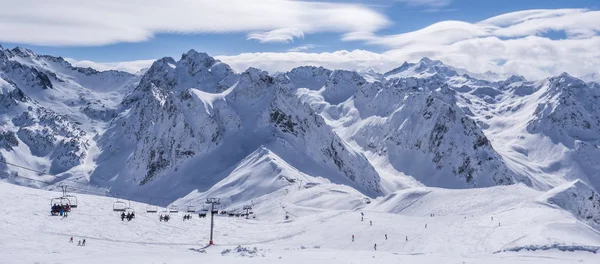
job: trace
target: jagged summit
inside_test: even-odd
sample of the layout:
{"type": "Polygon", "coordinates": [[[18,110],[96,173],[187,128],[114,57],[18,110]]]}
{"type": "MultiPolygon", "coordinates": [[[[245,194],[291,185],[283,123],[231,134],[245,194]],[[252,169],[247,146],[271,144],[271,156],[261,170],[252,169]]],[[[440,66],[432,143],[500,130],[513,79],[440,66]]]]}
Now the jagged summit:
{"type": "Polygon", "coordinates": [[[446,65],[438,60],[432,60],[424,56],[419,62],[415,63],[411,63],[405,62],[399,67],[385,73],[384,76],[387,79],[397,78],[414,77],[421,77],[419,78],[429,77],[435,75],[439,75],[446,78],[456,76],[460,74],[455,69],[446,65]]]}

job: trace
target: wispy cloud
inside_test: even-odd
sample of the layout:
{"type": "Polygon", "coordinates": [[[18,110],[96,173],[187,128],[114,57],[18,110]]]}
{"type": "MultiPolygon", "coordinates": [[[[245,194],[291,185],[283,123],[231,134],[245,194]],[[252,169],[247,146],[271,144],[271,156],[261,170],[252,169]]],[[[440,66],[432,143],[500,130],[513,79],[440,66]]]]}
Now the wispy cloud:
{"type": "Polygon", "coordinates": [[[64,58],[74,66],[87,68],[88,67],[101,71],[110,70],[116,70],[123,71],[131,73],[136,73],[140,72],[143,68],[149,68],[155,60],[151,59],[145,60],[127,61],[121,62],[109,62],[103,63],[86,60],[77,60],[70,58],[64,58]]]}
{"type": "Polygon", "coordinates": [[[270,31],[264,32],[253,32],[248,34],[247,39],[250,40],[257,40],[262,43],[276,42],[280,42],[285,43],[293,42],[295,38],[304,38],[304,34],[301,30],[290,28],[281,28],[283,29],[278,29],[270,31]]]}
{"type": "Polygon", "coordinates": [[[456,21],[445,21],[436,23],[419,30],[393,35],[377,35],[374,31],[364,30],[357,30],[344,34],[344,41],[358,41],[385,48],[386,52],[378,53],[362,50],[309,53],[311,45],[302,45],[281,53],[271,52],[245,53],[233,56],[215,56],[239,71],[251,66],[271,71],[286,71],[301,65],[309,65],[322,66],[335,69],[356,69],[373,68],[382,71],[390,70],[405,61],[417,61],[425,56],[478,73],[489,71],[505,74],[519,74],[531,79],[538,79],[566,72],[579,77],[600,76],[600,15],[600,11],[580,9],[560,9],[556,10],[531,10],[509,13],[494,17],[475,23],[456,21]],[[562,32],[565,37],[557,40],[547,35],[553,32],[562,32]]]}
{"type": "Polygon", "coordinates": [[[302,45],[286,50],[289,52],[297,52],[304,51],[316,48],[317,47],[321,47],[321,45],[309,44],[304,44],[306,45],[302,45]]]}
{"type": "Polygon", "coordinates": [[[123,42],[138,42],[147,40],[159,33],[206,33],[253,32],[247,37],[265,42],[276,41],[288,41],[301,35],[322,32],[337,32],[341,33],[359,31],[374,32],[389,24],[389,20],[383,15],[363,5],[353,4],[283,0],[258,0],[254,1],[242,0],[197,0],[193,1],[181,0],[133,0],[129,1],[113,0],[91,1],[68,0],[54,1],[23,0],[17,2],[4,0],[0,9],[0,41],[44,45],[62,46],[69,45],[102,45],[123,42]]]}

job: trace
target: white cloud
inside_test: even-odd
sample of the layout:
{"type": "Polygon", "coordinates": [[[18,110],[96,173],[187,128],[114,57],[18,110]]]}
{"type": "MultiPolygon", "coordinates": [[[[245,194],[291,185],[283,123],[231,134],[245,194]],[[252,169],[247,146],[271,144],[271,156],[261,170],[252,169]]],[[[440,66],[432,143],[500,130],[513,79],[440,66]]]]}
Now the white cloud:
{"type": "Polygon", "coordinates": [[[296,38],[304,38],[304,34],[301,30],[289,28],[281,28],[283,29],[278,29],[270,31],[264,32],[255,32],[249,33],[247,39],[250,40],[257,40],[262,43],[275,42],[280,42],[287,43],[292,42],[296,38]]]}
{"type": "Polygon", "coordinates": [[[292,48],[291,48],[286,51],[291,52],[298,52],[305,51],[311,49],[313,49],[317,47],[321,47],[321,45],[309,44],[304,44],[306,45],[302,45],[292,48]]]}
{"type": "Polygon", "coordinates": [[[297,52],[272,52],[244,53],[233,56],[216,56],[216,58],[228,64],[236,71],[243,71],[249,67],[253,67],[269,71],[270,73],[288,71],[296,67],[308,65],[315,66],[321,66],[332,69],[358,70],[367,68],[371,68],[382,71],[397,67],[401,63],[381,54],[363,50],[359,50],[347,51],[343,50],[341,51],[317,53],[297,52]]]}
{"type": "MultiPolygon", "coordinates": [[[[292,1],[288,0],[260,0],[255,1],[241,0],[197,0],[193,1],[183,0],[130,0],[126,1],[116,0],[89,1],[69,0],[43,1],[31,0],[2,1],[0,12],[0,41],[41,45],[102,45],[121,42],[136,42],[148,40],[158,33],[213,33],[236,32],[254,32],[268,37],[284,29],[293,29],[297,31],[291,37],[297,37],[299,32],[306,34],[321,32],[338,32],[342,33],[358,31],[373,32],[389,24],[386,17],[364,6],[352,4],[292,1]]],[[[285,37],[283,33],[278,37],[285,37]]]]}
{"type": "Polygon", "coordinates": [[[539,79],[567,72],[575,76],[589,79],[600,74],[600,11],[577,9],[561,9],[557,10],[530,10],[505,14],[475,23],[456,21],[443,21],[416,31],[395,35],[380,36],[368,30],[356,30],[344,35],[344,40],[360,41],[386,48],[387,52],[377,53],[363,50],[310,53],[306,52],[311,46],[300,46],[281,53],[270,52],[254,53],[245,53],[233,56],[215,56],[228,64],[238,71],[242,71],[251,66],[270,71],[287,71],[297,66],[306,65],[322,66],[333,69],[358,70],[368,68],[386,71],[398,66],[405,61],[416,61],[426,56],[477,73],[489,71],[504,74],[518,74],[530,79],[539,79]],[[546,37],[548,33],[564,32],[563,39],[553,39],[546,37]]]}
{"type": "Polygon", "coordinates": [[[81,60],[81,61],[69,58],[64,58],[74,66],[87,68],[88,67],[101,71],[112,70],[116,70],[123,71],[131,73],[137,73],[141,70],[145,68],[149,68],[155,60],[151,59],[147,60],[127,61],[123,62],[109,62],[105,63],[95,62],[87,60],[81,60]]]}

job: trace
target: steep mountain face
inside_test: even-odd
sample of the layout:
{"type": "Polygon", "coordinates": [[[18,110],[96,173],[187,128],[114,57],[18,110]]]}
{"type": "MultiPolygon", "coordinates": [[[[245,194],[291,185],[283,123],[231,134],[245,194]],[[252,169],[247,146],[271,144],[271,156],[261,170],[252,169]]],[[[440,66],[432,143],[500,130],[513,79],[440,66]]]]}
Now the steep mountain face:
{"type": "MultiPolygon", "coordinates": [[[[307,106],[301,104],[292,92],[288,79],[272,77],[266,72],[251,68],[240,74],[214,69],[215,65],[221,69],[223,64],[195,51],[189,51],[177,62],[170,58],[160,59],[150,68],[132,94],[124,100],[124,107],[130,106],[113,124],[100,140],[101,149],[110,162],[101,163],[91,179],[119,188],[134,185],[148,185],[149,190],[163,182],[177,179],[195,182],[202,177],[182,175],[191,168],[179,171],[178,167],[193,167],[219,155],[228,155],[217,159],[205,173],[212,176],[210,183],[217,183],[219,175],[262,146],[286,158],[288,162],[301,171],[352,185],[371,195],[381,193],[378,175],[366,159],[346,146],[345,142],[338,137],[324,121],[307,106]],[[206,92],[223,90],[214,86],[222,86],[232,85],[220,93],[206,92]]],[[[209,188],[210,184],[195,187],[209,188]]]]}
{"type": "MultiPolygon", "coordinates": [[[[106,107],[103,96],[96,96],[96,91],[91,89],[106,90],[107,86],[116,85],[121,87],[134,81],[135,76],[119,72],[99,72],[92,69],[85,69],[73,67],[61,58],[37,55],[29,50],[21,48],[6,50],[0,47],[0,114],[2,125],[3,144],[1,144],[0,159],[29,166],[53,174],[60,174],[84,163],[88,156],[91,145],[91,137],[89,128],[90,118],[104,119],[114,117],[106,107]]],[[[114,98],[115,94],[110,94],[107,98],[114,98]]],[[[3,168],[9,169],[3,164],[3,168]]]]}
{"type": "MultiPolygon", "coordinates": [[[[457,95],[438,74],[425,78],[394,78],[385,82],[368,83],[363,79],[345,78],[355,83],[349,87],[359,87],[355,95],[342,98],[348,101],[340,105],[333,105],[320,93],[313,92],[313,88],[297,90],[300,97],[324,117],[346,141],[354,144],[356,148],[370,154],[371,163],[378,164],[380,174],[388,174],[387,180],[394,183],[400,175],[409,176],[426,185],[454,188],[463,188],[504,184],[512,184],[518,180],[528,182],[526,178],[518,177],[507,168],[503,160],[495,151],[477,123],[469,117],[457,104],[457,95]]],[[[302,87],[303,83],[299,82],[295,87],[302,87]]],[[[329,87],[323,85],[323,92],[329,87]]],[[[294,74],[301,69],[295,69],[294,74]]]]}
{"type": "Polygon", "coordinates": [[[597,189],[600,185],[598,170],[599,144],[598,138],[600,134],[598,129],[599,119],[597,101],[600,91],[595,84],[587,84],[566,74],[558,76],[539,81],[526,81],[523,77],[513,76],[505,81],[499,82],[490,87],[494,93],[487,92],[485,96],[479,97],[471,93],[460,93],[465,99],[460,102],[473,113],[473,117],[484,127],[484,132],[496,149],[504,158],[510,168],[518,174],[530,178],[534,187],[541,190],[547,190],[579,178],[597,189]]]}
{"type": "Polygon", "coordinates": [[[442,76],[446,78],[457,76],[459,75],[456,69],[445,65],[441,62],[436,60],[432,60],[428,58],[423,58],[417,63],[412,63],[404,62],[401,66],[390,71],[382,75],[387,79],[397,78],[416,77],[422,78],[429,77],[436,75],[442,76]]]}
{"type": "Polygon", "coordinates": [[[501,157],[497,154],[477,123],[468,117],[457,105],[454,92],[446,85],[441,85],[435,80],[409,78],[399,80],[386,87],[369,86],[356,95],[354,103],[364,121],[358,128],[351,139],[364,149],[380,156],[386,156],[391,165],[399,171],[412,176],[427,185],[457,188],[511,184],[516,182],[514,174],[508,170],[501,157]],[[388,107],[393,99],[397,100],[396,107],[388,107]]]}
{"type": "Polygon", "coordinates": [[[580,180],[575,180],[575,181],[563,184],[554,188],[538,198],[539,201],[554,205],[569,212],[597,229],[600,228],[600,195],[587,185],[580,180]]]}

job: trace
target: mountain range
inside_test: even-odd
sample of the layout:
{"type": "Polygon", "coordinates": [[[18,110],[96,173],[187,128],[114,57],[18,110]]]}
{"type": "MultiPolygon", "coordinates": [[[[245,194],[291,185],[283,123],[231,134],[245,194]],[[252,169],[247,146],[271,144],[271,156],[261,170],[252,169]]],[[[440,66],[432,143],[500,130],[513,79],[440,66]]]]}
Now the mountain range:
{"type": "MultiPolygon", "coordinates": [[[[75,67],[61,57],[37,54],[25,48],[4,49],[0,46],[0,167],[0,178],[13,183],[51,189],[64,184],[82,192],[101,193],[107,190],[122,197],[165,205],[177,200],[220,195],[231,203],[256,199],[298,182],[305,187],[326,184],[344,185],[355,190],[358,197],[367,200],[414,187],[436,187],[450,189],[465,189],[505,185],[522,184],[538,191],[561,190],[560,194],[553,193],[548,199],[573,191],[590,197],[576,203],[580,209],[600,206],[600,138],[600,84],[587,83],[566,73],[541,80],[527,80],[521,76],[511,76],[503,80],[485,77],[495,74],[475,74],[426,58],[414,63],[406,62],[388,72],[334,70],[311,66],[298,67],[288,72],[272,74],[252,67],[241,73],[204,53],[190,50],[178,60],[168,57],[155,61],[150,68],[140,74],[75,67]]],[[[582,217],[600,221],[598,215],[581,213],[582,217]]]]}

